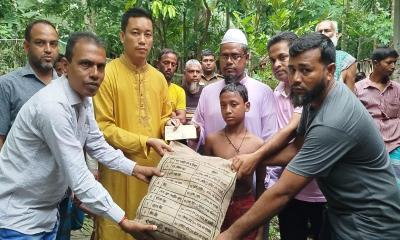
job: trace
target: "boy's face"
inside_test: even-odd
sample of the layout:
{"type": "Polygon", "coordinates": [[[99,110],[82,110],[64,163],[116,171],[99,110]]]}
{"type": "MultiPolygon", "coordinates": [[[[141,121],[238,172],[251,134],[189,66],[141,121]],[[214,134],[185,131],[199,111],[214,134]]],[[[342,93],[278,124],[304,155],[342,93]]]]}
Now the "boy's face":
{"type": "Polygon", "coordinates": [[[220,103],[222,116],[224,120],[228,126],[235,125],[240,123],[244,120],[245,114],[245,112],[248,112],[250,108],[250,104],[249,102],[245,102],[238,92],[230,92],[228,91],[223,93],[220,97],[220,103]]]}

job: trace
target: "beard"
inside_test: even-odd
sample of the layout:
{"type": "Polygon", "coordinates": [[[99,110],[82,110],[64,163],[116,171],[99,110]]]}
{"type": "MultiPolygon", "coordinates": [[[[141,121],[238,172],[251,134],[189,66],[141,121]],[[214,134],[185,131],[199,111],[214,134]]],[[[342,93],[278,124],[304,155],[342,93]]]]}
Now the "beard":
{"type": "Polygon", "coordinates": [[[335,47],[337,46],[338,42],[338,38],[335,36],[331,37],[330,39],[333,43],[335,47]]]}
{"type": "Polygon", "coordinates": [[[200,86],[199,82],[193,82],[189,84],[189,88],[188,89],[191,94],[195,94],[199,92],[200,90],[200,86]]]}
{"type": "Polygon", "coordinates": [[[320,81],[314,88],[304,94],[297,94],[293,92],[293,90],[294,86],[291,86],[291,91],[290,98],[294,106],[297,107],[304,106],[310,103],[321,96],[324,91],[326,87],[325,81],[326,83],[326,81],[325,77],[320,80],[320,81]]]}
{"type": "Polygon", "coordinates": [[[164,76],[168,83],[169,82],[170,83],[172,81],[173,77],[173,75],[164,74],[164,76]]]}
{"type": "Polygon", "coordinates": [[[226,85],[232,83],[236,82],[237,80],[237,76],[229,75],[224,75],[224,80],[226,85]]]}
{"type": "Polygon", "coordinates": [[[33,66],[44,71],[48,71],[52,69],[54,65],[56,57],[53,58],[51,62],[47,62],[43,60],[39,57],[33,55],[29,53],[28,56],[28,58],[33,66]]]}

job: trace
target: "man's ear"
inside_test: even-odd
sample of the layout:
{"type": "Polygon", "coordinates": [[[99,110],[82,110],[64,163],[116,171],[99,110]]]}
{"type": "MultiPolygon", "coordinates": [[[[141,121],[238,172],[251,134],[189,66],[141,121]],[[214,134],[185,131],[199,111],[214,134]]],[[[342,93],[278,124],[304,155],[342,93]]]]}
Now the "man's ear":
{"type": "Polygon", "coordinates": [[[335,63],[331,63],[326,67],[327,71],[327,75],[330,79],[334,79],[334,77],[336,69],[336,65],[335,63]]]}
{"type": "Polygon", "coordinates": [[[342,35],[341,33],[340,33],[336,33],[337,39],[338,41],[339,39],[342,35]]]}
{"type": "Polygon", "coordinates": [[[28,54],[30,46],[30,43],[26,40],[24,40],[23,47],[24,47],[24,51],[26,55],[28,54]]]}
{"type": "Polygon", "coordinates": [[[249,61],[250,59],[250,53],[246,53],[245,56],[246,60],[249,61]]]}
{"type": "Polygon", "coordinates": [[[70,63],[67,59],[68,58],[64,57],[59,61],[64,65],[65,69],[65,76],[68,76],[69,71],[70,63]]]}
{"type": "Polygon", "coordinates": [[[250,110],[250,102],[249,101],[245,103],[245,112],[249,112],[250,110]]]}
{"type": "Polygon", "coordinates": [[[125,33],[124,31],[121,31],[119,35],[120,35],[120,39],[121,43],[124,43],[125,33]]]}
{"type": "Polygon", "coordinates": [[[64,74],[66,74],[68,69],[69,63],[67,59],[65,58],[67,57],[62,57],[60,61],[63,66],[64,70],[64,74]]]}

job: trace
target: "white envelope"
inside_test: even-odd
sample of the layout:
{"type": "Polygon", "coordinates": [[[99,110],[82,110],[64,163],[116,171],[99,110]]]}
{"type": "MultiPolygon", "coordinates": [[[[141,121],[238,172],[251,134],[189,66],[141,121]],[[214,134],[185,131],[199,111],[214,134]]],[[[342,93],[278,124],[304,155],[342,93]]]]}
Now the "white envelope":
{"type": "Polygon", "coordinates": [[[195,139],[197,138],[196,129],[194,125],[180,125],[174,132],[174,126],[165,126],[165,140],[172,140],[191,139],[195,139]]]}

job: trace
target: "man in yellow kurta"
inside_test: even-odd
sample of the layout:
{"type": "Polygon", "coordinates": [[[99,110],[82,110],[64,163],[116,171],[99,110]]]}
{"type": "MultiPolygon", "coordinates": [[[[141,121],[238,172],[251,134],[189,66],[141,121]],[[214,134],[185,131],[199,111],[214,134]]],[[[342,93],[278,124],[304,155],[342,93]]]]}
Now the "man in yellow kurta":
{"type": "MultiPolygon", "coordinates": [[[[97,94],[94,98],[95,113],[99,126],[108,142],[116,148],[121,149],[128,158],[133,159],[139,164],[145,166],[156,166],[165,150],[172,150],[161,139],[164,126],[170,121],[171,109],[168,98],[168,85],[163,75],[153,67],[147,63],[147,57],[153,42],[153,28],[151,16],[142,9],[134,8],[127,11],[122,17],[120,38],[124,46],[124,53],[118,58],[107,64],[105,72],[105,78],[97,94]]],[[[147,185],[133,178],[129,178],[115,171],[99,166],[100,181],[113,197],[114,201],[126,211],[129,219],[134,218],[138,206],[147,191],[147,185]]],[[[96,233],[99,240],[131,239],[133,238],[120,230],[119,226],[103,218],[98,218],[96,233]]]]}
{"type": "Polygon", "coordinates": [[[163,74],[167,82],[168,86],[168,90],[170,102],[172,109],[172,117],[179,119],[183,125],[186,121],[186,97],[184,89],[176,84],[172,83],[173,78],[178,66],[178,56],[176,52],[171,49],[165,48],[161,50],[158,60],[157,67],[159,71],[163,74]]]}

